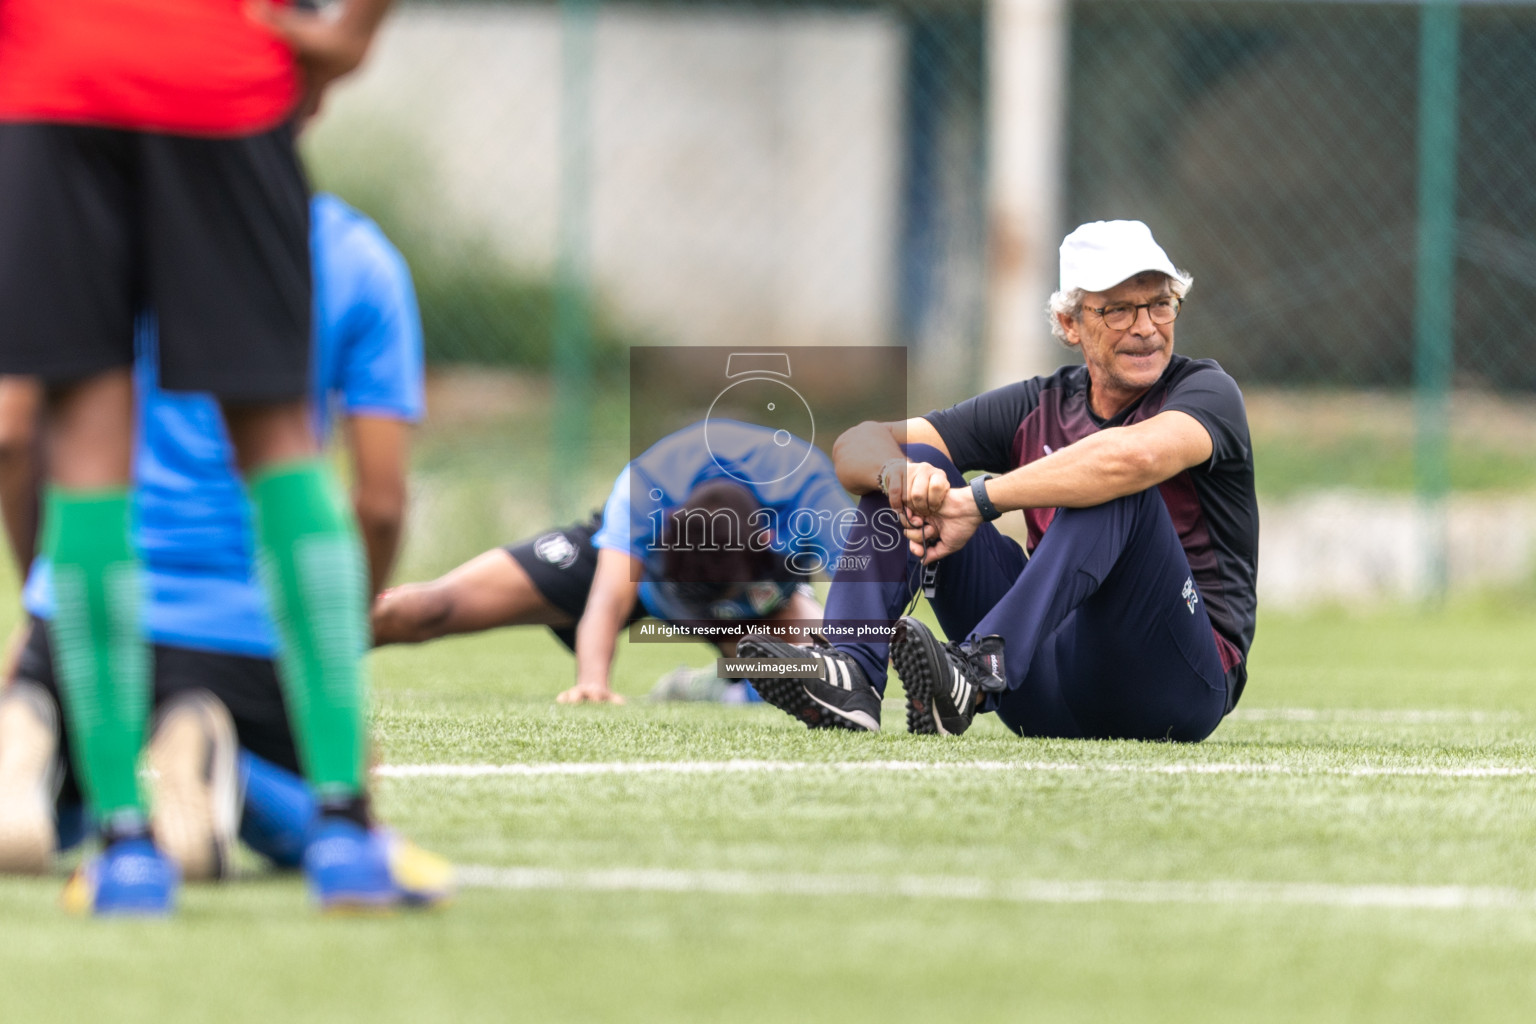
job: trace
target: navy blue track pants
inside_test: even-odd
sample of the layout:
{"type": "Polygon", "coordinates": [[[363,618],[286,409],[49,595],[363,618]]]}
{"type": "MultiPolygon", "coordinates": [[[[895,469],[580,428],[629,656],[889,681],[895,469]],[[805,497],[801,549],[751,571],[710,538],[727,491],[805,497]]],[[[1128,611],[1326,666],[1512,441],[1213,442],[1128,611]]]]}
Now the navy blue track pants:
{"type": "MultiPolygon", "coordinates": [[[[1058,510],[1031,558],[991,524],[983,524],[962,549],[938,563],[936,590],[929,603],[950,639],[996,634],[1003,637],[1008,691],[988,697],[982,710],[993,711],[1013,731],[1026,736],[1201,741],[1214,730],[1228,707],[1225,674],[1208,617],[1171,519],[1156,487],[1090,508],[1058,510]]],[[[918,560],[905,547],[880,554],[863,571],[839,573],[825,607],[828,620],[891,621],[902,614],[921,582],[918,560]]],[[[856,659],[883,695],[886,680],[889,644],[852,641],[835,645],[856,659]]],[[[953,487],[966,485],[955,465],[936,448],[908,444],[908,458],[945,470],[953,487]]],[[[884,495],[873,491],[860,502],[865,524],[889,502],[884,495]]]]}

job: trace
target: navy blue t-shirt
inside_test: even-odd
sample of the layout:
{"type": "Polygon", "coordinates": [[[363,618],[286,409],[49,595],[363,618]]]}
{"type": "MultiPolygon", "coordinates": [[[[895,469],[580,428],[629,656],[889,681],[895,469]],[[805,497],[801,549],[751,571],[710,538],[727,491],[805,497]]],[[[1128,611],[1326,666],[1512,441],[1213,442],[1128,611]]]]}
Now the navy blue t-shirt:
{"type": "MultiPolygon", "coordinates": [[[[1255,628],[1258,519],[1252,451],[1244,402],[1236,382],[1212,359],[1193,360],[1175,353],[1163,375],[1142,398],[1107,421],[1095,415],[1089,405],[1089,378],[1086,366],[1066,366],[1052,374],[1007,385],[924,417],[935,427],[959,470],[999,473],[1039,460],[1099,430],[1138,423],[1167,410],[1179,410],[1195,418],[1211,435],[1213,451],[1209,462],[1185,470],[1159,486],[1218,636],[1236,650],[1222,649],[1224,665],[1230,670],[1248,654],[1255,628]]],[[[1024,509],[1029,531],[1027,548],[1031,553],[1056,513],[1055,509],[1024,509]]]]}

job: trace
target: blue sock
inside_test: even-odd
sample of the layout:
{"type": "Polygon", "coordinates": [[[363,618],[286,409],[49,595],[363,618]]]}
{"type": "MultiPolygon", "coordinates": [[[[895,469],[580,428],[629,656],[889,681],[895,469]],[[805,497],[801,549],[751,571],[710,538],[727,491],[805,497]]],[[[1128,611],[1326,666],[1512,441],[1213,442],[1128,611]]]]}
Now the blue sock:
{"type": "Polygon", "coordinates": [[[56,813],[56,850],[62,853],[82,843],[93,827],[82,803],[58,807],[56,813]]]}
{"type": "Polygon", "coordinates": [[[761,698],[748,680],[742,679],[731,679],[719,698],[721,703],[732,705],[738,705],[762,702],[761,698]]]}
{"type": "Polygon", "coordinates": [[[281,868],[296,868],[300,865],[308,833],[316,812],[315,802],[304,780],[298,776],[241,749],[239,768],[245,796],[239,836],[248,846],[281,868]]]}

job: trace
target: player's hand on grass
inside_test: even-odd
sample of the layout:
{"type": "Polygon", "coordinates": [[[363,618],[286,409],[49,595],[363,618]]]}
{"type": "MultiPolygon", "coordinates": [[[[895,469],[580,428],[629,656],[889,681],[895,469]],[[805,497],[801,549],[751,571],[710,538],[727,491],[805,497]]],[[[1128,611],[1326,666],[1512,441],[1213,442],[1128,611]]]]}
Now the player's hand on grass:
{"type": "Polygon", "coordinates": [[[556,699],[560,704],[605,703],[622,704],[626,702],[624,697],[612,691],[606,681],[583,681],[559,694],[556,699]]]}

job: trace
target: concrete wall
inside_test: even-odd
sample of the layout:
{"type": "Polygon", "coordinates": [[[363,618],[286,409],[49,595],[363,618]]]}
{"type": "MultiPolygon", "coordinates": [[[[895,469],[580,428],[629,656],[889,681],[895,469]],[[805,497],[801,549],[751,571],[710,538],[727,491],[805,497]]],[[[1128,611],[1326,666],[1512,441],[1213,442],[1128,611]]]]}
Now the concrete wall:
{"type": "MultiPolygon", "coordinates": [[[[903,38],[900,27],[881,12],[771,11],[627,8],[600,10],[592,40],[590,255],[601,302],[628,326],[661,342],[724,344],[874,344],[890,340],[903,38]]],[[[400,173],[419,178],[419,201],[447,242],[468,232],[486,237],[511,264],[546,273],[557,260],[561,195],[561,22],[553,5],[403,9],[388,22],[365,71],[337,89],[310,145],[321,177],[400,173]]]]}
{"type": "Polygon", "coordinates": [[[1295,608],[1322,602],[1360,604],[1423,599],[1432,593],[1433,572],[1429,557],[1438,534],[1445,537],[1448,583],[1452,591],[1504,586],[1528,586],[1536,576],[1536,497],[1454,496],[1441,511],[1426,508],[1410,497],[1332,492],[1261,504],[1259,595],[1263,608],[1295,608]]]}

